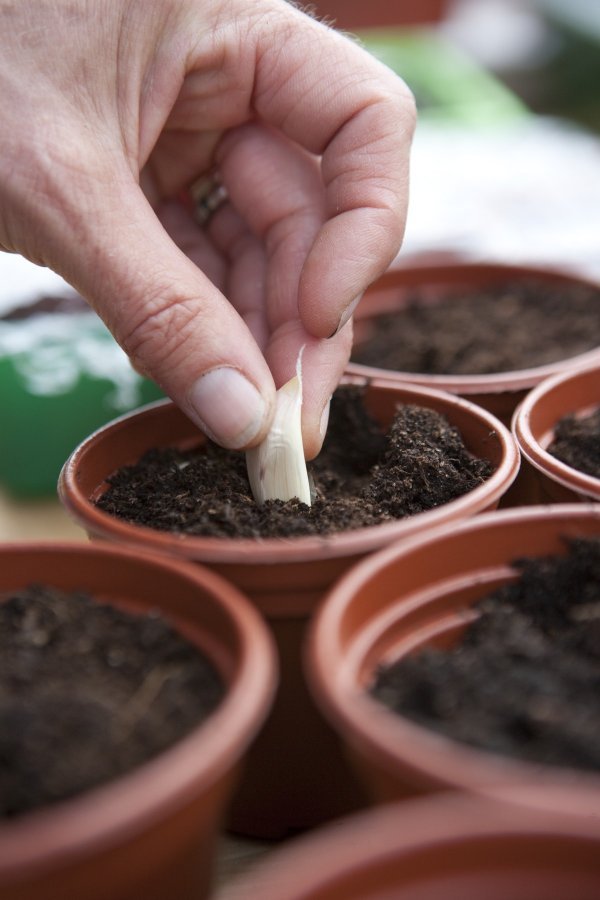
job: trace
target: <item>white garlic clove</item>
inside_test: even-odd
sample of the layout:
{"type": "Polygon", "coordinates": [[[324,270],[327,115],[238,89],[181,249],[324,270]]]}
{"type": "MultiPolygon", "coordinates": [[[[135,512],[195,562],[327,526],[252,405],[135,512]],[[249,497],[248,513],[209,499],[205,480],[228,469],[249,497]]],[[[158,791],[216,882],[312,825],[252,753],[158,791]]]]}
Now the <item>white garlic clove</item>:
{"type": "Polygon", "coordinates": [[[246,452],[247,471],[254,498],[259,505],[270,499],[290,500],[295,497],[307,505],[311,506],[311,491],[302,442],[301,419],[302,395],[301,350],[298,359],[295,376],[277,391],[275,412],[270,432],[262,443],[246,452]]]}

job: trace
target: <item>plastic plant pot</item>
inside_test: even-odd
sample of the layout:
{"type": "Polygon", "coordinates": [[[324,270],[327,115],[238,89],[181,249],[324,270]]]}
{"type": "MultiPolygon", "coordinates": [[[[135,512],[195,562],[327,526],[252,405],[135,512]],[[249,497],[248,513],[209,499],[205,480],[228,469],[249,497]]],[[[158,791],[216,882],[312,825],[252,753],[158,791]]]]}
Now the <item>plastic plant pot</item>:
{"type": "Polygon", "coordinates": [[[568,414],[577,417],[588,415],[600,406],[600,362],[592,366],[560,374],[541,383],[526,397],[515,412],[513,420],[513,431],[519,444],[528,474],[531,502],[600,502],[600,480],[566,464],[548,452],[548,447],[552,443],[557,423],[568,414]]]}
{"type": "Polygon", "coordinates": [[[206,564],[236,584],[266,617],[279,649],[281,674],[279,690],[272,713],[250,753],[244,779],[233,807],[230,828],[253,837],[277,839],[364,806],[365,798],[339,749],[339,741],[317,710],[308,693],[302,670],[301,652],[307,623],[327,590],[354,562],[375,550],[443,522],[459,520],[493,507],[510,485],[518,470],[518,450],[508,430],[487,412],[453,395],[414,386],[398,387],[373,383],[366,387],[365,404],[382,424],[389,425],[398,404],[412,403],[436,409],[461,431],[466,446],[476,455],[490,460],[495,470],[487,481],[462,497],[430,511],[391,523],[333,535],[287,539],[238,540],[185,536],[133,525],[101,511],[93,502],[106,488],[106,479],[117,470],[138,460],[148,448],[174,446],[189,448],[201,444],[204,439],[182,412],[171,403],[159,403],[120,419],[92,435],[77,448],[63,468],[58,492],[68,513],[94,538],[126,543],[206,564]]]}
{"type": "Polygon", "coordinates": [[[448,7],[448,0],[423,0],[419,3],[415,3],[410,0],[396,0],[392,2],[380,0],[366,4],[361,0],[318,0],[310,6],[318,17],[324,17],[328,21],[332,21],[335,27],[345,30],[352,30],[377,27],[426,25],[436,23],[443,19],[448,7]]]}
{"type": "Polygon", "coordinates": [[[504,756],[463,744],[386,709],[367,692],[379,664],[395,661],[427,647],[448,647],[459,641],[467,625],[478,616],[473,604],[499,586],[518,577],[511,564],[516,558],[566,553],[563,537],[600,535],[600,508],[596,505],[564,504],[499,511],[434,530],[431,534],[385,549],[356,566],[330,591],[313,623],[306,658],[307,677],[317,703],[342,738],[347,752],[373,800],[386,801],[448,789],[490,794],[507,789],[527,795],[529,805],[547,808],[550,796],[562,811],[597,816],[600,809],[600,774],[535,763],[504,756]]]}
{"type": "MultiPolygon", "coordinates": [[[[355,345],[364,339],[365,326],[378,315],[403,309],[416,289],[430,303],[451,302],[453,296],[467,293],[491,284],[526,279],[536,279],[554,286],[582,285],[599,288],[598,285],[568,273],[533,267],[463,262],[453,262],[419,266],[413,265],[390,269],[366,292],[355,314],[355,345]]],[[[600,346],[585,353],[546,365],[521,370],[479,375],[453,375],[417,373],[382,369],[350,362],[346,370],[353,374],[374,377],[395,383],[414,383],[452,392],[469,399],[490,411],[506,424],[510,424],[512,415],[516,407],[529,391],[544,379],[570,368],[600,362],[600,346]]]]}
{"type": "Polygon", "coordinates": [[[93,598],[135,614],[156,610],[212,660],[225,681],[225,696],[209,717],[185,737],[148,762],[112,781],[69,799],[0,823],[0,896],[5,900],[47,900],[51,898],[85,898],[89,900],[162,900],[166,897],[193,900],[209,896],[217,837],[248,746],[268,712],[276,681],[276,658],[270,634],[252,606],[232,585],[201,567],[139,551],[101,545],[37,544],[5,544],[0,550],[0,592],[19,590],[34,582],[67,591],[84,590],[93,598]]]}
{"type": "Polygon", "coordinates": [[[600,892],[600,820],[543,813],[498,802],[449,793],[444,795],[378,807],[351,817],[291,842],[286,848],[274,852],[251,872],[226,885],[214,900],[252,900],[259,897],[275,900],[466,900],[575,900],[596,900],[600,892]]]}

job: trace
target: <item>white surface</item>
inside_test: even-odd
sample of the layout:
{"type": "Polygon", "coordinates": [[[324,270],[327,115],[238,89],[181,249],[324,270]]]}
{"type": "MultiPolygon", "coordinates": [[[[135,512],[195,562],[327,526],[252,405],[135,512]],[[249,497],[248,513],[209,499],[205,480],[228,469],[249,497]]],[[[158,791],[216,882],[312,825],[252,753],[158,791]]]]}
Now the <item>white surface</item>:
{"type": "MultiPolygon", "coordinates": [[[[500,71],[516,66],[522,69],[536,66],[554,52],[557,43],[551,29],[540,14],[539,7],[543,0],[455,0],[451,5],[449,14],[440,26],[441,32],[485,68],[500,71]]],[[[573,3],[575,0],[558,0],[562,3],[573,3]]]]}
{"type": "Polygon", "coordinates": [[[570,267],[600,279],[600,139],[561,122],[533,117],[496,128],[466,129],[462,126],[421,122],[418,127],[413,148],[410,186],[411,192],[406,236],[399,261],[407,261],[413,253],[453,252],[475,258],[541,263],[570,267]]]}
{"type": "MultiPolygon", "coordinates": [[[[408,224],[400,260],[406,260],[414,253],[455,252],[471,257],[546,263],[572,267],[600,278],[600,138],[558,121],[533,117],[507,125],[471,129],[447,123],[419,122],[412,151],[408,224]]],[[[0,312],[34,299],[40,293],[65,289],[65,281],[50,270],[32,264],[17,255],[0,253],[0,312]]]]}
{"type": "Polygon", "coordinates": [[[62,293],[66,288],[66,283],[61,277],[47,268],[35,265],[17,254],[13,254],[0,252],[0,314],[37,298],[41,294],[62,293]]]}

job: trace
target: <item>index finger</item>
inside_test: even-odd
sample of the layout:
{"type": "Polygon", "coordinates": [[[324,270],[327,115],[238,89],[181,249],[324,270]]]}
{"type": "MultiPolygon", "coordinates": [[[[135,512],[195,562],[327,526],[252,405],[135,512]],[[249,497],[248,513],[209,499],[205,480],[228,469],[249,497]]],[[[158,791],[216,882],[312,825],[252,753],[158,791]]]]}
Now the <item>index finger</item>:
{"type": "Polygon", "coordinates": [[[387,268],[398,252],[403,236],[407,210],[409,153],[415,122],[414,98],[402,80],[356,43],[291,7],[287,15],[264,17],[264,25],[258,29],[254,106],[259,115],[313,153],[320,154],[322,175],[326,193],[326,221],[319,231],[309,251],[300,278],[298,302],[299,314],[308,332],[317,337],[330,337],[346,322],[365,288],[387,268]]]}

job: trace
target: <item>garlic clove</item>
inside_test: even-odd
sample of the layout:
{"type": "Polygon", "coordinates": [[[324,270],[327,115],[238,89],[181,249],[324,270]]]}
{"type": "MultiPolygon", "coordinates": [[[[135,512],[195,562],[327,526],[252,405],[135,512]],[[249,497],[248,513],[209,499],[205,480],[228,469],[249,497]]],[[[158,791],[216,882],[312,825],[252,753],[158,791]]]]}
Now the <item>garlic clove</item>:
{"type": "Polygon", "coordinates": [[[275,412],[270,432],[262,443],[246,452],[247,471],[254,499],[261,506],[266,500],[277,499],[286,501],[295,497],[307,505],[311,506],[311,489],[304,455],[301,426],[302,393],[301,350],[298,359],[295,376],[277,391],[275,412]]]}

